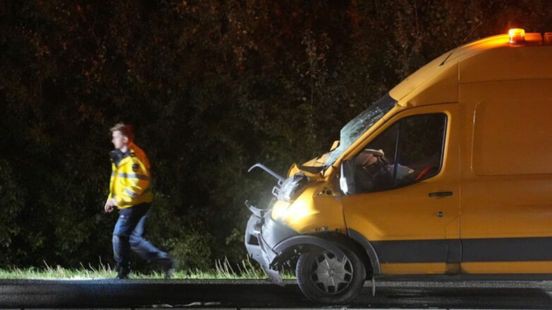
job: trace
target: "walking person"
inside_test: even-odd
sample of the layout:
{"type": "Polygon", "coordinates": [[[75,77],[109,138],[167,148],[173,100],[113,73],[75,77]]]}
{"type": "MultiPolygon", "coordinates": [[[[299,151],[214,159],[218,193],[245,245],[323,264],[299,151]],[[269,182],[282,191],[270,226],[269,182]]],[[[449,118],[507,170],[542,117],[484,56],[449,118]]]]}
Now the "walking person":
{"type": "Polygon", "coordinates": [[[112,241],[114,257],[116,263],[117,279],[127,279],[130,272],[130,265],[129,258],[131,249],[143,259],[157,263],[162,267],[166,278],[170,278],[173,271],[174,263],[169,254],[160,250],[144,238],[144,228],[153,197],[151,186],[150,163],[144,151],[134,143],[134,135],[132,126],[124,123],[119,123],[111,128],[112,140],[115,149],[110,152],[112,164],[112,173],[110,181],[110,192],[104,207],[105,212],[110,213],[117,207],[119,215],[113,231],[112,241]]]}

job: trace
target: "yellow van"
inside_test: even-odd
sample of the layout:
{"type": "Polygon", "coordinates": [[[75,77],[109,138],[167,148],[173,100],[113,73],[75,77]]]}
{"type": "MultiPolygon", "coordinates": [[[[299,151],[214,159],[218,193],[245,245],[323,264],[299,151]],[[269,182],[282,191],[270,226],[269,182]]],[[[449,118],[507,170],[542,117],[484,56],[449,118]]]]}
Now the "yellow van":
{"type": "Polygon", "coordinates": [[[269,207],[261,209],[248,204],[252,214],[247,224],[245,244],[249,253],[276,283],[281,281],[278,270],[287,263],[296,264],[297,282],[306,297],[317,302],[344,303],[354,299],[366,280],[392,276],[453,275],[455,279],[466,275],[501,274],[507,276],[552,273],[552,33],[525,33],[523,29],[511,29],[509,34],[490,37],[457,48],[444,54],[415,72],[343,127],[330,152],[301,165],[293,165],[285,179],[259,163],[249,169],[261,168],[279,180],[273,191],[276,198],[269,207]]]}

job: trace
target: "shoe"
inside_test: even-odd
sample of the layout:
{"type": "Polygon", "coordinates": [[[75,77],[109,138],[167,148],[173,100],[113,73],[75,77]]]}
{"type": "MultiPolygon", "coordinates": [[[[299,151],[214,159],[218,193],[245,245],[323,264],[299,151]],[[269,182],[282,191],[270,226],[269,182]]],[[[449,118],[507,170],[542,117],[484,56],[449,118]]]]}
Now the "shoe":
{"type": "Polygon", "coordinates": [[[115,279],[120,280],[130,279],[129,278],[128,273],[124,272],[118,272],[117,277],[116,275],[115,279]]]}
{"type": "Polygon", "coordinates": [[[122,280],[127,279],[129,278],[130,268],[126,267],[116,267],[117,274],[115,278],[115,279],[122,280]]]}
{"type": "Polygon", "coordinates": [[[166,257],[161,260],[161,265],[163,270],[164,276],[165,279],[169,279],[173,276],[175,271],[174,266],[175,268],[175,263],[173,259],[170,257],[166,257]]]}

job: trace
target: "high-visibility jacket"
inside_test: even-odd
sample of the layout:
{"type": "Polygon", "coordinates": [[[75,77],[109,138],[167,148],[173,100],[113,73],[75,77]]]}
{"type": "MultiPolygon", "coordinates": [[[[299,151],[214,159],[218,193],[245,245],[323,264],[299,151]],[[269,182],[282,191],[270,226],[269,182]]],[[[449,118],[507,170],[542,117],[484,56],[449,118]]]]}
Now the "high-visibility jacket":
{"type": "Polygon", "coordinates": [[[117,203],[117,207],[121,209],[144,203],[150,203],[153,199],[153,194],[151,190],[151,186],[150,163],[144,151],[132,142],[127,152],[124,153],[118,150],[111,151],[112,169],[112,173],[110,181],[110,188],[109,199],[114,198],[117,203]]]}

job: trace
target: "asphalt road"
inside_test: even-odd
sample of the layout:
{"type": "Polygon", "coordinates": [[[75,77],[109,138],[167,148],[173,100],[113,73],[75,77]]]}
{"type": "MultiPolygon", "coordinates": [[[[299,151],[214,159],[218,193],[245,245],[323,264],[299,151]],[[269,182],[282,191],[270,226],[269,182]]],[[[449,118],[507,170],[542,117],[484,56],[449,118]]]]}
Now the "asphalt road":
{"type": "Polygon", "coordinates": [[[149,281],[135,280],[0,280],[0,308],[83,308],[110,307],[129,308],[152,307],[269,308],[311,308],[315,307],[380,308],[487,309],[552,309],[552,281],[526,281],[520,282],[488,281],[484,282],[478,281],[457,282],[399,281],[377,282],[376,296],[372,298],[372,289],[369,285],[365,287],[361,296],[351,305],[320,305],[307,301],[302,295],[297,286],[291,283],[281,287],[260,281],[193,281],[173,280],[169,281],[157,280],[149,281]]]}

